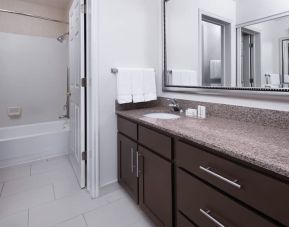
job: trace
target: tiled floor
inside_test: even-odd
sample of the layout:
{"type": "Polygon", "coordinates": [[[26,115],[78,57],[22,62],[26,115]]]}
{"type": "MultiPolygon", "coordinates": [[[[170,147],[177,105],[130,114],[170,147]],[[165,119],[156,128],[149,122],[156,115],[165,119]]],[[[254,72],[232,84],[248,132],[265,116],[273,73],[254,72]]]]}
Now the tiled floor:
{"type": "Polygon", "coordinates": [[[153,225],[145,216],[142,212],[128,196],[125,192],[119,189],[94,200],[91,199],[86,191],[80,189],[67,157],[60,157],[58,158],[36,162],[30,164],[14,167],[4,169],[0,169],[0,226],[3,227],[152,227],[153,225]]]}

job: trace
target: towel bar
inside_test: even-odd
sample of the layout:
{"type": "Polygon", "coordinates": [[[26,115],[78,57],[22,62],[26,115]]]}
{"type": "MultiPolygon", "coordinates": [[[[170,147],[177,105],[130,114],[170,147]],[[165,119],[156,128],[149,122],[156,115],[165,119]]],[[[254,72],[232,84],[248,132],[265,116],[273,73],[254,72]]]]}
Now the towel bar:
{"type": "Polygon", "coordinates": [[[118,74],[119,71],[118,68],[111,68],[111,73],[114,74],[118,74]]]}

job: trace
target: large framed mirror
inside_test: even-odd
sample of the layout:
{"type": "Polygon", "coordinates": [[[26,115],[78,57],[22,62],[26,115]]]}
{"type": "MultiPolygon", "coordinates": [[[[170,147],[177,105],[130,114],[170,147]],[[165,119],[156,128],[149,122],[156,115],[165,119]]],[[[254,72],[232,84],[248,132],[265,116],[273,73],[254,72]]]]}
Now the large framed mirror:
{"type": "Polygon", "coordinates": [[[283,0],[249,0],[163,0],[163,24],[164,52],[163,91],[194,92],[204,90],[227,90],[233,90],[254,92],[258,91],[263,93],[267,91],[281,93],[289,92],[289,0],[283,0]]]}

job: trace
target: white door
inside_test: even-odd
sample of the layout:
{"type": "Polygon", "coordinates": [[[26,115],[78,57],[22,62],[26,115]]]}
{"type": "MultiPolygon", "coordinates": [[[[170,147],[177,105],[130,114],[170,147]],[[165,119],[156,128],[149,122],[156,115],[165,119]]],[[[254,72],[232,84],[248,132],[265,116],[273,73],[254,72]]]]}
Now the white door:
{"type": "Polygon", "coordinates": [[[84,13],[82,11],[84,0],[74,0],[69,13],[69,56],[70,78],[70,90],[71,94],[70,101],[70,122],[71,126],[70,141],[70,150],[69,157],[74,170],[79,182],[81,188],[84,188],[86,185],[86,167],[84,154],[86,146],[85,143],[86,139],[85,132],[86,129],[85,124],[85,87],[82,86],[82,79],[85,78],[85,27],[84,13]]]}

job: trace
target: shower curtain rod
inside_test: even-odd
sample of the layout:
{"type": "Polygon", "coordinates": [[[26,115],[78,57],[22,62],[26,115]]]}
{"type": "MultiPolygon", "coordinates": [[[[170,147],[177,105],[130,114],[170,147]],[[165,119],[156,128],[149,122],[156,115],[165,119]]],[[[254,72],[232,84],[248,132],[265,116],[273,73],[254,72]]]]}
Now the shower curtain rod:
{"type": "Polygon", "coordinates": [[[44,20],[50,21],[58,23],[68,24],[68,22],[55,19],[53,19],[46,17],[38,16],[31,14],[23,13],[15,11],[8,10],[2,9],[0,9],[0,12],[11,14],[14,14],[24,16],[35,18],[39,19],[44,20]]]}

